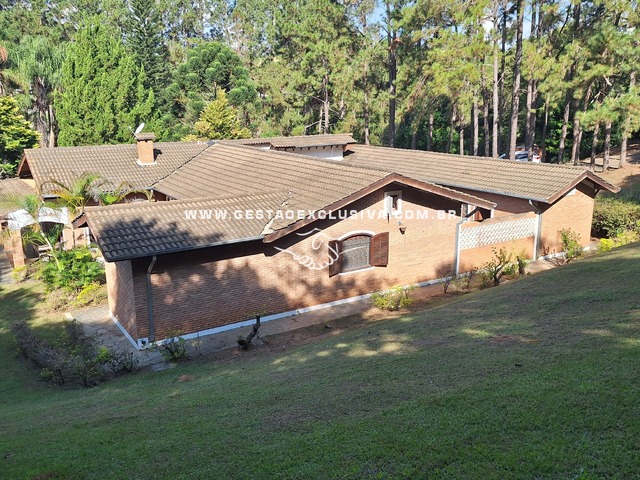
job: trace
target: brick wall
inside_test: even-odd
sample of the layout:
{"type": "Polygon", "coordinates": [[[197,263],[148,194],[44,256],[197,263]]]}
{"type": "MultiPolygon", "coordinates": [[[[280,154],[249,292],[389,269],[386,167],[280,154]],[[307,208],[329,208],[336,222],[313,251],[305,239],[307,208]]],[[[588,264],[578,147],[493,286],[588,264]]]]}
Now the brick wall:
{"type": "MultiPolygon", "coordinates": [[[[151,276],[156,340],[180,332],[184,334],[234,323],[252,318],[256,313],[275,314],[372,292],[398,285],[410,284],[450,275],[453,270],[456,225],[460,217],[439,218],[438,211],[461,210],[458,203],[402,186],[388,186],[385,191],[402,190],[405,235],[400,233],[397,219],[378,215],[384,208],[384,191],[376,192],[350,206],[348,210],[360,212],[357,216],[333,220],[329,219],[315,222],[297,233],[307,233],[316,227],[324,236],[291,234],[271,244],[256,241],[159,256],[151,276]],[[389,232],[389,263],[387,267],[377,267],[329,277],[327,267],[315,270],[301,265],[293,256],[319,267],[328,260],[327,241],[357,232],[381,233],[389,232]],[[313,241],[320,239],[322,244],[316,251],[313,241]],[[428,214],[429,218],[417,218],[417,213],[428,214]]],[[[127,267],[121,267],[120,276],[125,285],[121,291],[109,294],[119,296],[118,317],[124,326],[126,315],[134,319],[136,338],[149,337],[147,297],[145,280],[150,258],[131,260],[131,283],[127,283],[127,267]]],[[[558,225],[570,226],[582,234],[590,224],[593,200],[581,191],[546,209],[542,231],[549,243],[550,232],[557,233],[558,225]]],[[[490,246],[461,251],[461,272],[486,264],[494,255],[490,246]]],[[[497,244],[517,253],[524,248],[529,258],[533,255],[533,237],[497,244]]],[[[521,213],[528,202],[514,199],[509,208],[504,201],[501,206],[521,213]]],[[[501,210],[503,215],[514,213],[501,210]]]]}
{"type": "MultiPolygon", "coordinates": [[[[397,186],[386,190],[402,190],[405,234],[400,233],[397,219],[378,216],[383,209],[383,192],[376,192],[348,208],[362,212],[361,216],[342,219],[318,221],[298,233],[306,233],[317,227],[324,233],[321,249],[313,250],[314,235],[303,236],[292,234],[272,244],[256,242],[224,246],[159,257],[151,275],[156,339],[164,338],[177,330],[188,333],[249,319],[257,312],[278,313],[372,292],[397,285],[414,283],[450,274],[453,269],[456,224],[460,218],[438,214],[438,210],[459,210],[459,204],[438,197],[397,186]],[[328,260],[327,240],[362,231],[374,233],[390,232],[389,265],[329,277],[327,268],[315,270],[304,267],[292,257],[305,255],[319,266],[328,260]],[[430,217],[418,219],[418,211],[430,217]]],[[[149,336],[145,276],[150,259],[133,260],[133,277],[138,337],[149,336]]]]}
{"type": "Polygon", "coordinates": [[[109,310],[118,320],[134,339],[139,338],[136,326],[136,313],[134,299],[134,290],[131,261],[123,261],[119,262],[105,262],[105,273],[107,282],[109,310]]]}
{"type": "Polygon", "coordinates": [[[569,228],[579,234],[583,246],[589,245],[595,193],[593,189],[581,184],[575,190],[573,194],[566,195],[555,203],[544,210],[542,215],[541,238],[541,254],[551,254],[563,251],[560,235],[560,230],[569,228]]]}

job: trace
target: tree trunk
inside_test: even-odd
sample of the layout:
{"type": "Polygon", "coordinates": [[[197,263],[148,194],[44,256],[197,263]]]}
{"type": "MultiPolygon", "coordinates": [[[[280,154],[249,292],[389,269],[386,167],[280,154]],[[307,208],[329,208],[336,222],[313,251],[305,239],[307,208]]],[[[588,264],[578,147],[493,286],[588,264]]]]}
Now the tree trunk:
{"type": "Polygon", "coordinates": [[[397,66],[396,47],[397,33],[392,24],[393,23],[391,6],[389,0],[387,0],[386,7],[387,22],[388,62],[388,73],[389,113],[389,131],[388,136],[389,142],[389,146],[395,147],[396,127],[395,119],[396,111],[396,84],[397,66]]]}
{"type": "Polygon", "coordinates": [[[563,163],[564,152],[567,133],[568,124],[570,115],[571,107],[571,103],[570,98],[568,93],[566,100],[560,139],[559,144],[557,158],[558,163],[563,163]]]}
{"type": "Polygon", "coordinates": [[[460,124],[459,129],[459,153],[460,155],[464,155],[464,126],[460,124]]]}
{"type": "Polygon", "coordinates": [[[595,170],[596,163],[597,149],[600,126],[599,121],[594,127],[592,144],[590,162],[590,169],[591,171],[595,170]]]}
{"type": "MultiPolygon", "coordinates": [[[[505,99],[504,95],[505,81],[505,73],[507,34],[507,23],[508,13],[505,5],[503,6],[501,31],[502,35],[501,42],[500,71],[499,69],[499,92],[498,137],[499,149],[504,149],[503,129],[505,113],[505,99]]],[[[498,156],[499,152],[493,156],[498,156]]]]}
{"type": "Polygon", "coordinates": [[[330,111],[329,98],[328,83],[328,79],[326,74],[323,79],[324,97],[323,107],[324,109],[324,120],[323,133],[328,135],[330,127],[329,120],[330,122],[330,111]]]}
{"type": "Polygon", "coordinates": [[[545,101],[544,112],[544,117],[542,130],[541,141],[541,161],[544,161],[546,158],[546,139],[548,126],[549,116],[549,105],[548,101],[545,101]]]}
{"type": "Polygon", "coordinates": [[[427,151],[431,151],[433,147],[433,139],[434,119],[434,115],[433,111],[430,111],[428,119],[428,124],[427,145],[427,151]]]}
{"type": "Polygon", "coordinates": [[[486,157],[490,156],[490,145],[491,139],[489,120],[489,93],[486,85],[486,81],[485,72],[483,68],[482,82],[483,102],[483,126],[484,148],[484,156],[486,157]]]}
{"type": "Polygon", "coordinates": [[[477,95],[474,95],[473,104],[472,120],[473,122],[473,141],[472,153],[475,157],[478,155],[479,141],[479,115],[478,100],[477,95]]]}
{"type": "Polygon", "coordinates": [[[500,119],[499,96],[499,74],[498,67],[499,53],[497,43],[494,43],[493,62],[493,110],[492,133],[492,148],[491,153],[492,157],[497,158],[499,155],[498,147],[499,139],[500,119]]]}
{"type": "Polygon", "coordinates": [[[510,131],[509,156],[510,160],[515,160],[515,156],[518,128],[518,121],[520,89],[523,41],[523,33],[524,11],[525,4],[524,0],[518,0],[517,7],[516,53],[515,54],[513,87],[511,112],[510,131]]]}
{"type": "MultiPolygon", "coordinates": [[[[573,127],[573,140],[571,158],[573,165],[579,165],[580,161],[580,149],[583,132],[583,129],[578,116],[574,114],[573,127]]],[[[593,83],[591,83],[587,89],[583,101],[583,111],[586,111],[588,108],[592,91],[593,83]]],[[[576,106],[577,108],[577,101],[576,106]]]]}
{"type": "Polygon", "coordinates": [[[364,120],[364,141],[365,145],[370,145],[370,109],[369,100],[368,77],[368,65],[365,61],[363,68],[364,69],[363,80],[364,102],[363,122],[364,120]]]}
{"type": "MultiPolygon", "coordinates": [[[[528,160],[532,162],[533,154],[533,149],[535,138],[536,116],[536,111],[534,107],[537,101],[537,83],[532,74],[528,80],[526,106],[525,148],[528,154],[528,160]]],[[[531,23],[530,38],[534,38],[537,39],[539,31],[537,25],[539,10],[539,5],[536,0],[532,0],[531,11],[531,23]]]]}
{"type": "MultiPolygon", "coordinates": [[[[630,119],[631,115],[628,109],[625,113],[623,123],[621,145],[619,165],[619,168],[624,168],[626,164],[627,150],[628,142],[628,138],[630,135],[630,119]]],[[[630,92],[635,88],[636,74],[635,72],[631,72],[630,76],[629,89],[630,92]]]]}
{"type": "Polygon", "coordinates": [[[605,125],[604,149],[603,162],[603,172],[607,172],[609,168],[610,162],[611,133],[612,129],[612,120],[606,120],[605,125]]]}

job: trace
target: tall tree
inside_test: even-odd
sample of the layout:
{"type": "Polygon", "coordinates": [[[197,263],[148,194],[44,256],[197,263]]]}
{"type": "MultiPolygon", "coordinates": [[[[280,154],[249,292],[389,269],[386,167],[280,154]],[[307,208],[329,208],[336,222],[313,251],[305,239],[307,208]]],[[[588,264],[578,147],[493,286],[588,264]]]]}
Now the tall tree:
{"type": "MultiPolygon", "coordinates": [[[[221,88],[225,90],[230,105],[238,107],[244,115],[243,108],[251,104],[256,100],[257,94],[256,88],[239,56],[226,46],[218,42],[206,42],[187,51],[187,61],[179,65],[173,73],[172,80],[166,92],[169,104],[169,109],[165,114],[162,122],[168,133],[161,135],[166,138],[180,138],[189,133],[207,103],[215,99],[216,88],[221,88]]],[[[248,119],[244,119],[245,126],[249,124],[248,119]]]]}
{"type": "Polygon", "coordinates": [[[33,130],[20,112],[17,101],[13,98],[8,96],[0,96],[0,178],[14,173],[25,148],[31,148],[37,145],[38,141],[38,134],[33,130]]]}
{"type": "Polygon", "coordinates": [[[114,35],[99,19],[95,18],[80,29],[74,43],[70,45],[63,65],[61,84],[62,92],[57,96],[58,118],[60,127],[59,144],[64,146],[69,145],[83,145],[127,142],[132,140],[131,129],[142,121],[147,121],[152,118],[155,103],[153,91],[145,87],[146,79],[144,71],[136,66],[134,58],[126,49],[119,38],[114,35]]]}
{"type": "Polygon", "coordinates": [[[169,77],[169,56],[163,33],[162,17],[155,0],[129,0],[128,4],[130,13],[125,24],[125,42],[134,56],[138,66],[144,68],[148,86],[153,90],[156,98],[160,98],[167,85],[169,77]]]}
{"type": "Polygon", "coordinates": [[[50,39],[41,36],[33,37],[28,36],[23,38],[19,46],[14,49],[11,56],[11,63],[14,73],[13,80],[19,82],[24,92],[28,92],[26,96],[32,122],[40,135],[40,143],[42,147],[55,147],[57,138],[58,127],[54,105],[54,94],[60,86],[62,66],[64,58],[64,44],[55,45],[50,39]]]}
{"type": "Polygon", "coordinates": [[[525,0],[518,0],[516,5],[517,9],[515,57],[513,71],[513,89],[511,101],[511,118],[510,122],[509,157],[511,160],[515,160],[516,147],[518,130],[518,121],[520,94],[520,88],[522,61],[524,12],[525,4],[525,0]]]}
{"type": "Polygon", "coordinates": [[[217,89],[216,94],[216,98],[207,105],[196,122],[194,128],[196,135],[191,135],[184,139],[188,141],[195,140],[201,140],[236,139],[249,137],[251,133],[246,127],[243,127],[238,117],[238,109],[229,105],[226,94],[223,89],[217,89]]]}

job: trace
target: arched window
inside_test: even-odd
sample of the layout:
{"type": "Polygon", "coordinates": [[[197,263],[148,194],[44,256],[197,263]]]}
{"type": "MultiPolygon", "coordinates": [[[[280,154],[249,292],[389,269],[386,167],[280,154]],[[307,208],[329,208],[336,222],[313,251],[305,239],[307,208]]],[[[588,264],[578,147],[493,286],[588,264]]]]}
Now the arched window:
{"type": "Polygon", "coordinates": [[[333,276],[339,273],[345,273],[365,269],[374,266],[386,266],[388,261],[389,235],[388,231],[377,235],[371,235],[359,233],[347,237],[341,240],[329,241],[329,258],[330,262],[329,271],[329,277],[333,276]]]}

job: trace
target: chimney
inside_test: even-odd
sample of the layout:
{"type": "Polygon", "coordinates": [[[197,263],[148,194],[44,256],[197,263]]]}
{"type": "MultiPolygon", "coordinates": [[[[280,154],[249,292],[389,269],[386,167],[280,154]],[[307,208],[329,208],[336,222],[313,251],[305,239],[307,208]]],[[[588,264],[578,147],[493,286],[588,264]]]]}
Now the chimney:
{"type": "Polygon", "coordinates": [[[137,150],[138,158],[137,163],[144,166],[148,165],[152,165],[156,164],[155,156],[154,151],[154,143],[155,137],[154,133],[139,133],[135,135],[137,146],[137,150]]]}

